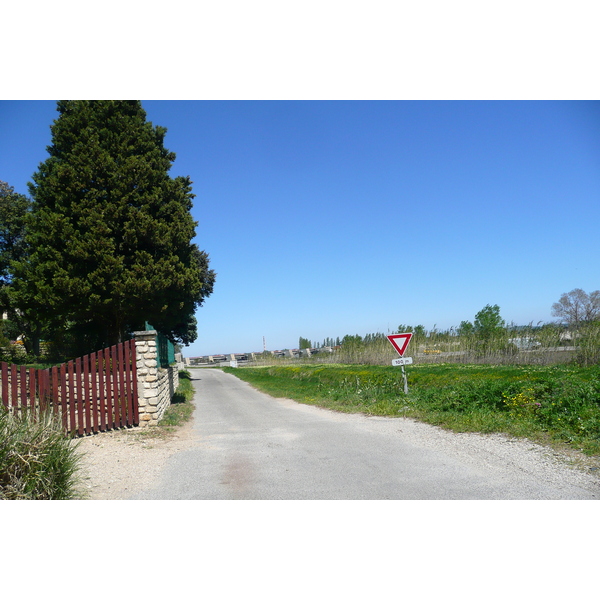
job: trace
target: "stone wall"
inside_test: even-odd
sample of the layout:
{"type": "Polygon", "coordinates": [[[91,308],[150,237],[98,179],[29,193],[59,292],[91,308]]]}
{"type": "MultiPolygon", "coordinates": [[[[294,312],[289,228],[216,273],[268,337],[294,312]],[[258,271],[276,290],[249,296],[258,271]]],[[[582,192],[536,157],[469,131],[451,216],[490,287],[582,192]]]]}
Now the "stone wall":
{"type": "Polygon", "coordinates": [[[179,384],[179,370],[177,365],[163,369],[158,366],[157,346],[156,339],[158,333],[154,330],[134,332],[136,349],[138,388],[138,401],[140,421],[140,427],[153,426],[158,424],[167,407],[171,404],[171,400],[179,384]]]}

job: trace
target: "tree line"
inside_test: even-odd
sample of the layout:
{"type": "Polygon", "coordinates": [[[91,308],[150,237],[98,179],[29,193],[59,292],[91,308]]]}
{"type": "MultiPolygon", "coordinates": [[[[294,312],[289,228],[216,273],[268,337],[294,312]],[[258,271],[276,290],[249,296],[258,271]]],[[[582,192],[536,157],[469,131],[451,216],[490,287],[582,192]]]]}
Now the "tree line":
{"type": "MultiPolygon", "coordinates": [[[[433,351],[437,348],[452,349],[452,344],[460,344],[462,349],[479,356],[495,353],[511,354],[521,349],[533,349],[537,344],[545,346],[557,346],[566,340],[576,338],[581,342],[585,350],[585,362],[595,362],[600,356],[600,337],[597,333],[600,329],[600,291],[595,291],[588,294],[579,287],[570,292],[562,294],[558,302],[552,304],[552,316],[558,317],[558,322],[524,326],[509,324],[501,317],[499,305],[488,304],[475,314],[473,321],[464,320],[456,327],[440,330],[435,326],[428,331],[422,324],[416,325],[401,324],[392,333],[412,333],[411,349],[419,348],[433,351]]],[[[387,334],[379,333],[371,333],[364,336],[356,334],[336,338],[336,343],[331,345],[332,338],[325,338],[323,346],[339,346],[346,351],[357,351],[378,345],[387,345],[387,334]]],[[[300,348],[319,348],[318,344],[313,345],[308,339],[300,337],[300,348]]]]}
{"type": "Polygon", "coordinates": [[[209,265],[209,256],[193,242],[196,224],[191,215],[193,195],[191,178],[168,175],[176,155],[164,147],[166,129],[148,122],[140,101],[58,101],[58,116],[51,127],[51,143],[47,148],[48,155],[28,183],[30,198],[16,192],[7,182],[0,182],[0,308],[8,318],[3,321],[4,340],[20,337],[29,355],[39,356],[41,339],[59,354],[80,355],[123,341],[148,323],[173,342],[186,345],[197,339],[196,311],[212,292],[216,275],[209,265]]]}

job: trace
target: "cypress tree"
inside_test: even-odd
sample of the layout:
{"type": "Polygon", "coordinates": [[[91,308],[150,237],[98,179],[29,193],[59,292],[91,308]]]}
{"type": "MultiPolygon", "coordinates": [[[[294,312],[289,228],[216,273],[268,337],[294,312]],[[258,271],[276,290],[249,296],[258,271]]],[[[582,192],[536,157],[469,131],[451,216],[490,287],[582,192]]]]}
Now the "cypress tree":
{"type": "Polygon", "coordinates": [[[68,332],[78,341],[77,351],[95,350],[124,340],[131,331],[142,328],[147,321],[175,343],[190,344],[197,336],[195,311],[212,291],[216,273],[209,268],[208,255],[192,243],[196,225],[190,213],[193,196],[189,177],[170,177],[168,173],[176,156],[163,145],[166,129],[147,121],[140,101],[60,101],[57,105],[59,116],[51,126],[52,142],[48,148],[49,158],[40,165],[29,186],[33,204],[26,223],[27,257],[15,266],[11,292],[18,307],[50,327],[55,341],[68,332]]]}
{"type": "MultiPolygon", "coordinates": [[[[11,278],[10,268],[13,261],[20,260],[23,256],[24,244],[23,244],[25,216],[30,206],[30,201],[26,196],[16,193],[13,187],[4,181],[0,181],[0,288],[10,285],[11,278]]],[[[2,305],[3,310],[7,306],[2,305]]]]}

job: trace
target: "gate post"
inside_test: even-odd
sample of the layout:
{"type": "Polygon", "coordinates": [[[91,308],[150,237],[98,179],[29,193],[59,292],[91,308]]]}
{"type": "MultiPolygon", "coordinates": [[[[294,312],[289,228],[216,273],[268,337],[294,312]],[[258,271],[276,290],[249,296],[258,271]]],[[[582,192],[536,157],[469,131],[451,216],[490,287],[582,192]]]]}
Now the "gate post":
{"type": "Polygon", "coordinates": [[[171,365],[166,368],[160,368],[158,357],[158,334],[156,330],[148,330],[134,332],[136,351],[136,358],[138,391],[139,427],[153,426],[157,425],[169,405],[179,383],[179,371],[177,365],[171,365]]]}
{"type": "Polygon", "coordinates": [[[139,426],[143,427],[157,424],[161,414],[159,414],[158,373],[156,330],[134,332],[136,351],[136,359],[138,387],[139,426]]]}

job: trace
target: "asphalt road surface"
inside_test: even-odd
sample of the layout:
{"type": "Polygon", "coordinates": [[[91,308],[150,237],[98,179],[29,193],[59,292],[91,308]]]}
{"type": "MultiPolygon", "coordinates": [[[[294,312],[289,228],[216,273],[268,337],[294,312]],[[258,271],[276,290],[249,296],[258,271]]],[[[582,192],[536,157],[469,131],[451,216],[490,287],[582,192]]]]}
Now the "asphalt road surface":
{"type": "Polygon", "coordinates": [[[268,396],[255,390],[235,377],[216,369],[192,370],[196,407],[194,419],[197,443],[192,449],[171,456],[156,486],[130,499],[264,499],[330,499],[339,500],[362,499],[378,500],[391,499],[600,499],[600,481],[596,474],[577,471],[556,458],[556,454],[525,441],[517,441],[495,435],[457,434],[407,419],[376,417],[338,413],[268,396]]]}

